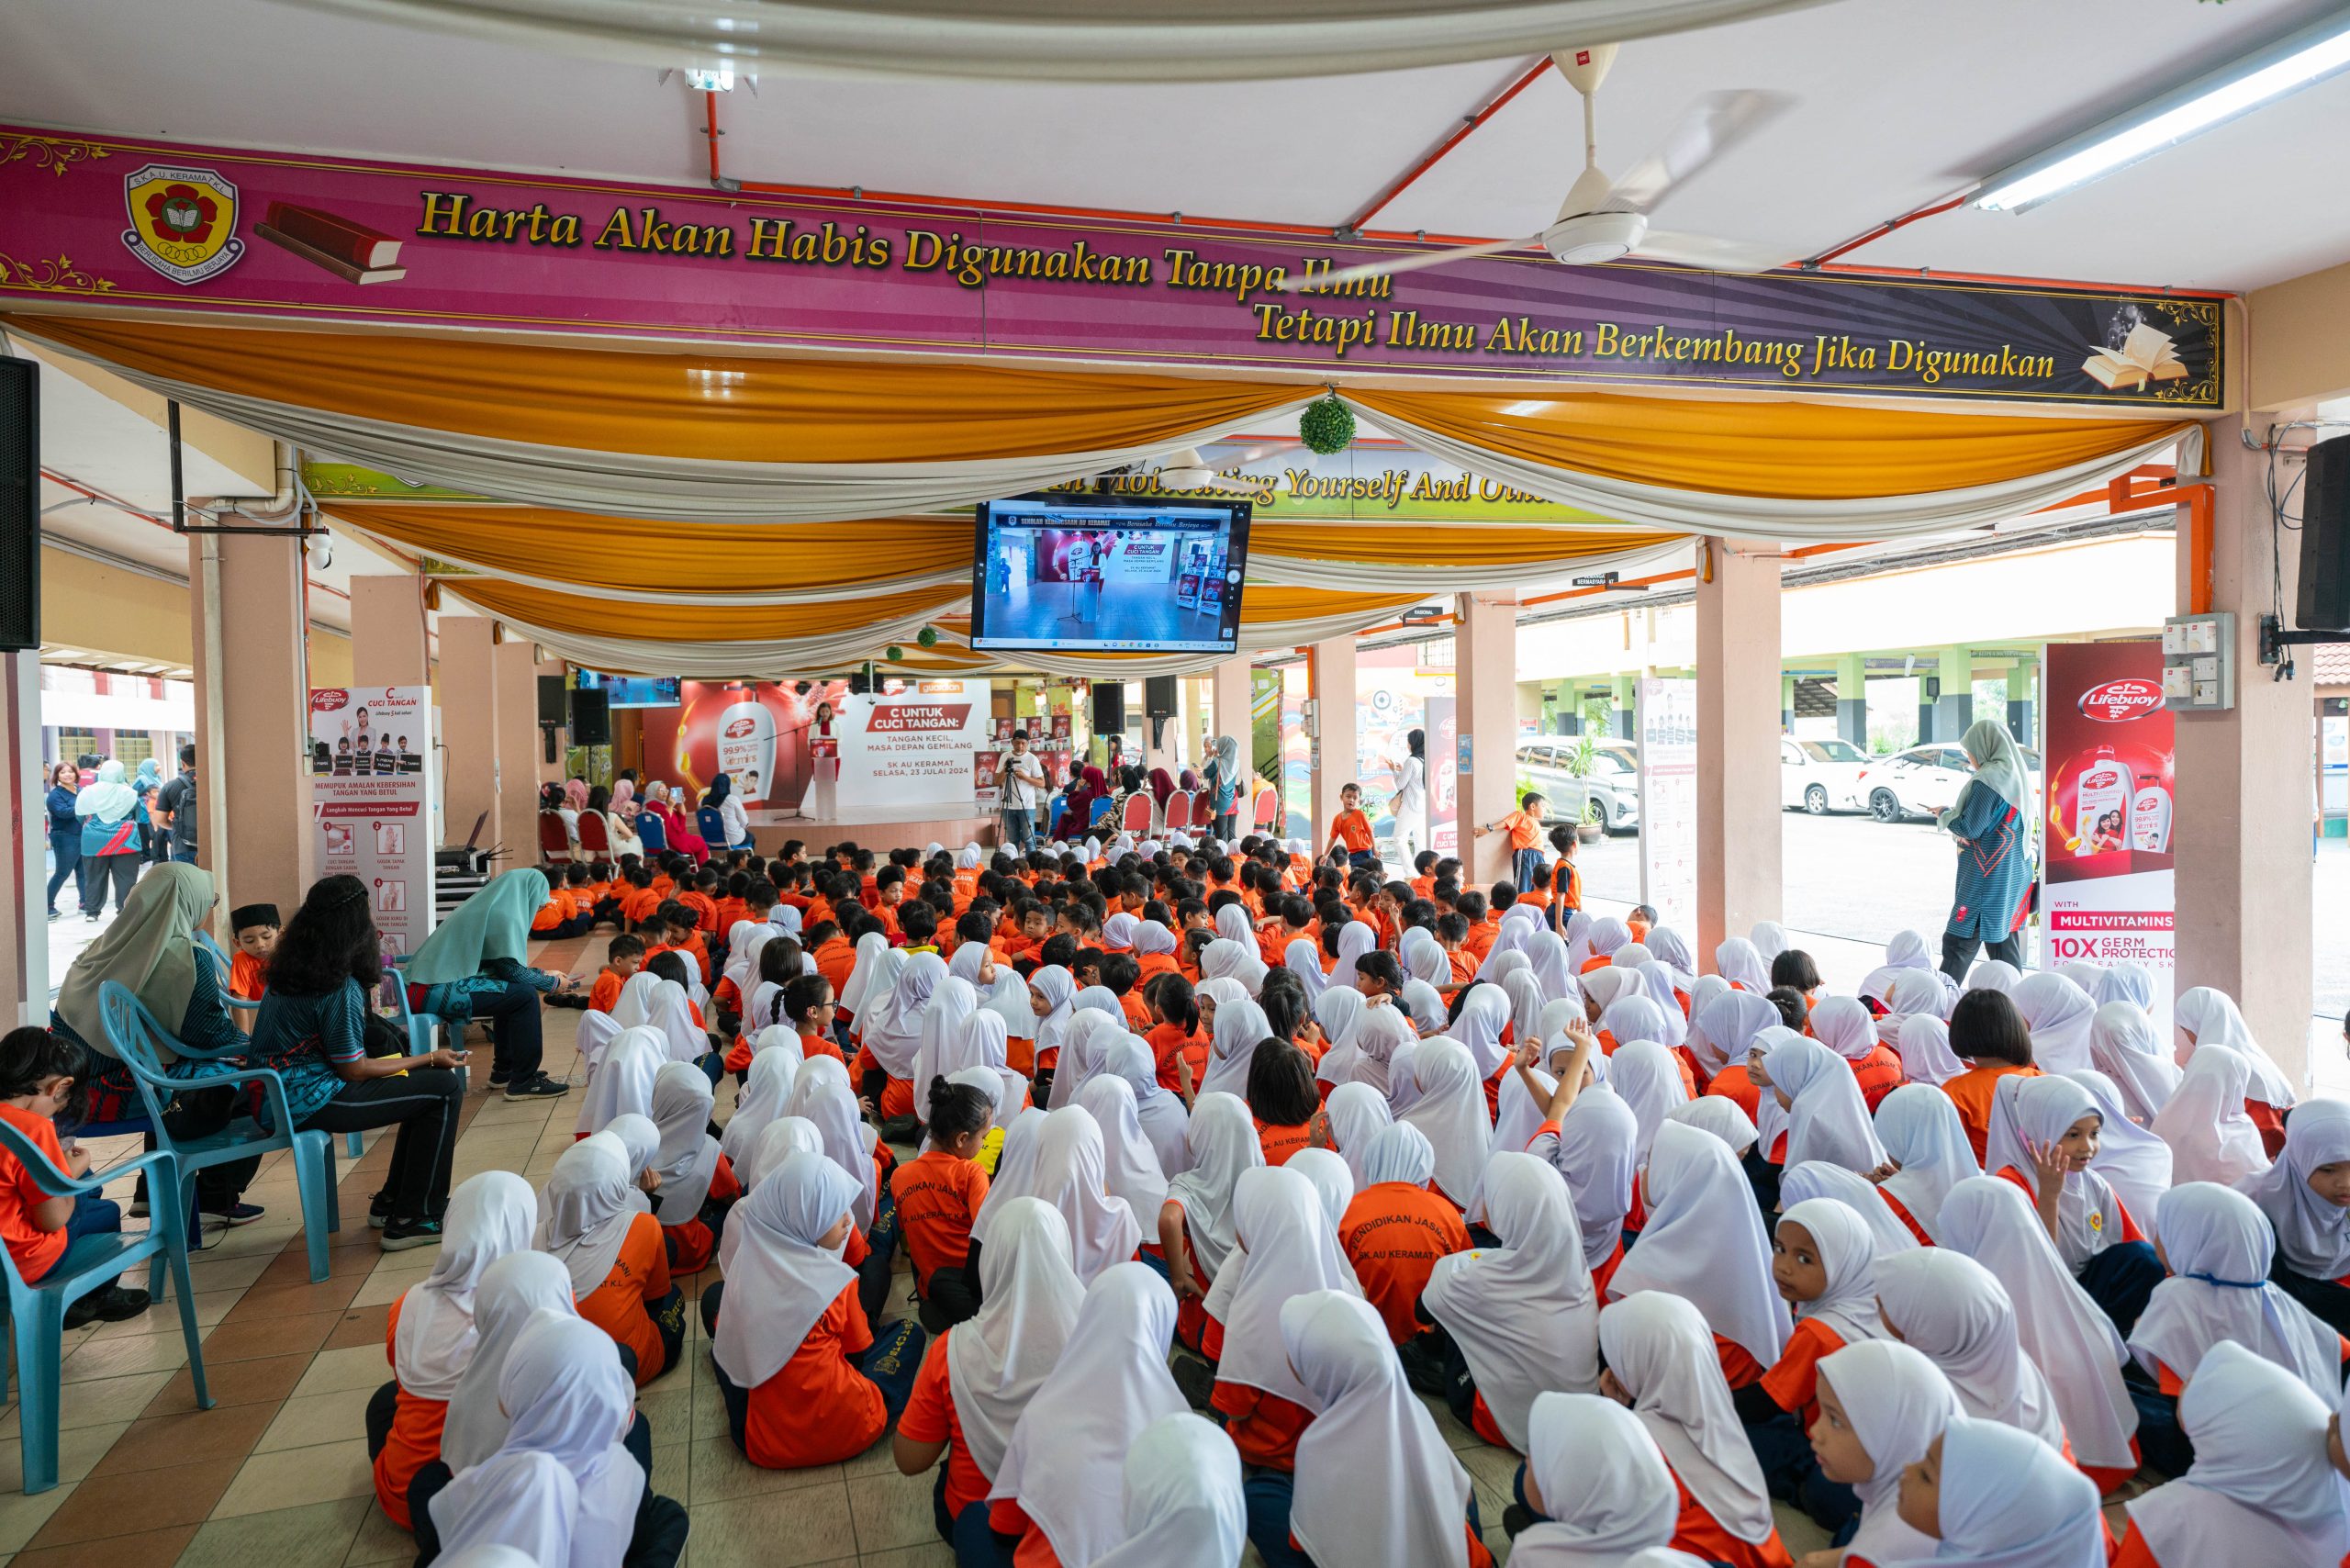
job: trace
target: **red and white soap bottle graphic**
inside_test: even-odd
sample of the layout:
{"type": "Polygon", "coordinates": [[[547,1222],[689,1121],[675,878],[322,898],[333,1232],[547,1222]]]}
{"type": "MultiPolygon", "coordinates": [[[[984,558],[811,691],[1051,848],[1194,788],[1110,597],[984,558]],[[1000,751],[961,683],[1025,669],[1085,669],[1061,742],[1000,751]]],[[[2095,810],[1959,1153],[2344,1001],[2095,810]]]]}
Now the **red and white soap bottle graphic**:
{"type": "Polygon", "coordinates": [[[2075,857],[2086,857],[2129,848],[2130,822],[2137,791],[2131,767],[2108,753],[2099,753],[2080,776],[2075,801],[2075,833],[2072,846],[2075,857]]]}
{"type": "Polygon", "coordinates": [[[778,728],[774,714],[756,699],[755,689],[724,709],[718,718],[716,748],[718,770],[732,777],[737,791],[745,801],[761,799],[773,776],[778,728]]]}
{"type": "Polygon", "coordinates": [[[2140,852],[2165,853],[2169,851],[2173,810],[2173,801],[2169,790],[2157,781],[2150,781],[2137,790],[2132,807],[2131,841],[2132,848],[2140,852]]]}

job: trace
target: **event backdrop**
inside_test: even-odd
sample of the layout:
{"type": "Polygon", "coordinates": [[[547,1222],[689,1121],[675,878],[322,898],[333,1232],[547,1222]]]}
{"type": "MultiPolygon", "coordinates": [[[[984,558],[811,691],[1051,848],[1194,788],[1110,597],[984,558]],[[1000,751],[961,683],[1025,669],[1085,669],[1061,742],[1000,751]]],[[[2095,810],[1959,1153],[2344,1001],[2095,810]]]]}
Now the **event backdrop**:
{"type": "Polygon", "coordinates": [[[678,707],[643,710],[643,756],[647,773],[699,792],[720,770],[728,772],[750,810],[789,810],[799,805],[810,774],[809,728],[820,703],[832,703],[839,751],[838,801],[844,809],[882,812],[910,806],[970,808],[974,791],[973,754],[989,744],[990,683],[985,680],[903,680],[883,679],[876,695],[851,696],[845,682],[683,682],[678,707]]]}
{"type": "Polygon", "coordinates": [[[312,689],[309,693],[313,833],[319,873],[354,875],[368,886],[375,923],[396,954],[413,954],[435,924],[432,716],[431,689],[410,686],[356,689],[312,689]]]}

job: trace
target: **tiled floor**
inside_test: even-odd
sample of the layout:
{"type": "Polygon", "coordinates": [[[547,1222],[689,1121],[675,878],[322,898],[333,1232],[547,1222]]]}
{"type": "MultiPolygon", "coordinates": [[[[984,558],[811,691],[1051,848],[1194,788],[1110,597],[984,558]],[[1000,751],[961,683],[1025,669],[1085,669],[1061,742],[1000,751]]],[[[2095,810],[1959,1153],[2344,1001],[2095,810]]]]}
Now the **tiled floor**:
{"type": "MultiPolygon", "coordinates": [[[[327,1282],[309,1283],[290,1168],[270,1164],[248,1195],[269,1209],[266,1219],[226,1236],[192,1263],[213,1410],[195,1410],[175,1312],[165,1306],[130,1322],[84,1328],[67,1337],[59,1486],[34,1498],[23,1495],[16,1405],[0,1406],[0,1562],[22,1568],[322,1568],[409,1562],[414,1543],[375,1508],[361,1421],[368,1396],[389,1376],[384,1346],[389,1304],[432,1266],[430,1249],[386,1255],[363,1224],[336,1235],[327,1282]]],[[[730,1442],[696,1312],[688,1314],[692,1340],[681,1363],[639,1396],[654,1433],[655,1488],[689,1507],[691,1568],[952,1568],[953,1555],[933,1533],[930,1476],[899,1476],[884,1442],[845,1465],[776,1473],[749,1466],[730,1442]]],[[[481,1053],[456,1158],[455,1177],[508,1168],[541,1184],[571,1138],[576,1099],[514,1103],[481,1092],[481,1053]]],[[[1500,1522],[1516,1459],[1483,1443],[1438,1407],[1436,1417],[1474,1479],[1481,1515],[1496,1557],[1507,1556],[1500,1522]]],[[[343,1214],[361,1215],[389,1156],[379,1141],[356,1166],[341,1166],[343,1214]]],[[[576,1013],[546,1014],[549,1071],[569,1070],[576,1013]]],[[[603,943],[552,946],[536,960],[548,969],[593,970],[603,943]]],[[[1807,1521],[1781,1508],[1783,1534],[1796,1555],[1827,1542],[1807,1521]]]]}

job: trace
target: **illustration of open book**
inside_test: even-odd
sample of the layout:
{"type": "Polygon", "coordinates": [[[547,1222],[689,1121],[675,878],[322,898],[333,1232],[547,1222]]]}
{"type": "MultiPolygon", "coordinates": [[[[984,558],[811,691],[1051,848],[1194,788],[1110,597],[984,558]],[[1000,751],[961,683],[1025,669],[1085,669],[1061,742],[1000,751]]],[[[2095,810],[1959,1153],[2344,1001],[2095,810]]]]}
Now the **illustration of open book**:
{"type": "Polygon", "coordinates": [[[348,218],[313,207],[273,200],[258,230],[263,238],[349,282],[358,284],[398,281],[408,269],[397,264],[401,241],[348,218]]]}
{"type": "Polygon", "coordinates": [[[2083,370],[2105,387],[2115,390],[2143,389],[2150,384],[2184,379],[2189,370],[2177,355],[2171,335],[2142,323],[2132,330],[2119,350],[2099,348],[2092,353],[2083,365],[2083,370]]]}

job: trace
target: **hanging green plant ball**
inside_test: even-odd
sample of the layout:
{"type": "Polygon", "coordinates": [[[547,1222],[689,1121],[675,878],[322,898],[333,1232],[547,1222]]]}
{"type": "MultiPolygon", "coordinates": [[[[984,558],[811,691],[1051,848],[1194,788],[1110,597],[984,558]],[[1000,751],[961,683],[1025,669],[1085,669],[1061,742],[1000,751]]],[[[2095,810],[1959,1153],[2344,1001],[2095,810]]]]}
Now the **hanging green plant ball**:
{"type": "Polygon", "coordinates": [[[918,632],[916,640],[918,644],[924,649],[934,648],[938,643],[938,633],[934,627],[925,626],[918,632]]]}
{"type": "Polygon", "coordinates": [[[903,649],[901,645],[891,644],[885,649],[885,659],[890,662],[901,662],[905,655],[903,649]]]}
{"type": "Polygon", "coordinates": [[[1300,431],[1305,447],[1317,454],[1326,455],[1343,451],[1349,446],[1356,433],[1357,422],[1354,414],[1333,394],[1308,405],[1300,415],[1300,431]]]}

